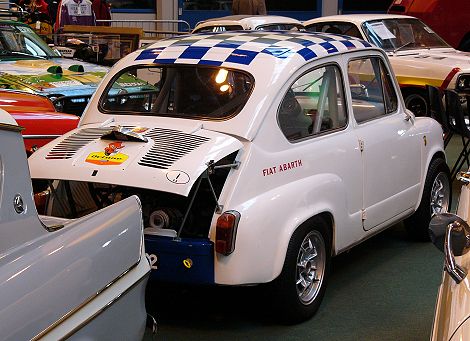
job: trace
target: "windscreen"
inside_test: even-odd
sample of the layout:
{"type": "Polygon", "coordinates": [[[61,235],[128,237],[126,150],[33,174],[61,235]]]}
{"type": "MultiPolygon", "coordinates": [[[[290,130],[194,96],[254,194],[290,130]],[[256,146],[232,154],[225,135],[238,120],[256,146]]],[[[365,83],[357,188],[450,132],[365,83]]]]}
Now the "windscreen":
{"type": "Polygon", "coordinates": [[[215,67],[196,65],[157,65],[153,66],[137,66],[126,69],[113,78],[101,98],[100,105],[100,110],[104,113],[124,115],[129,114],[152,116],[167,116],[194,119],[201,119],[218,120],[232,117],[238,113],[244,105],[249,97],[254,84],[252,76],[244,72],[215,67]]]}
{"type": "Polygon", "coordinates": [[[3,57],[16,57],[27,56],[46,57],[59,57],[29,26],[17,25],[2,23],[0,26],[0,59],[3,57]]]}
{"type": "Polygon", "coordinates": [[[422,22],[417,19],[406,18],[400,19],[396,18],[394,19],[372,20],[364,23],[364,30],[369,40],[376,45],[381,48],[388,51],[392,51],[416,49],[431,48],[446,48],[450,46],[447,43],[422,22]]]}

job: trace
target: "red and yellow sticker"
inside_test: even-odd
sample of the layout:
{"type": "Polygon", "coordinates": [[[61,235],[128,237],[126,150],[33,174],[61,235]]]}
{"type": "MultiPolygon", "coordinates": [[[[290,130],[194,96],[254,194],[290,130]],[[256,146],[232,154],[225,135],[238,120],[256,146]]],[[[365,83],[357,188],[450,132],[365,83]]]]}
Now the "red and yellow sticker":
{"type": "Polygon", "coordinates": [[[128,159],[128,155],[118,152],[118,150],[124,148],[124,145],[120,141],[114,142],[108,144],[104,151],[98,152],[93,152],[88,155],[85,161],[89,163],[100,165],[119,165],[128,159]]]}
{"type": "Polygon", "coordinates": [[[91,163],[99,165],[119,165],[121,164],[128,159],[128,155],[121,153],[119,153],[111,155],[106,155],[105,152],[93,152],[88,155],[88,156],[85,161],[91,163]]]}

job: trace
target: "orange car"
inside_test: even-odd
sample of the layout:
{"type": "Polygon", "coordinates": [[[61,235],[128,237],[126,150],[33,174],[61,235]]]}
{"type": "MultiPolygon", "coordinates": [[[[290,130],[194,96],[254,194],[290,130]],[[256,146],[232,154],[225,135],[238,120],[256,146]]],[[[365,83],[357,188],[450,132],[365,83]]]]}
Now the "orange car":
{"type": "Polygon", "coordinates": [[[22,132],[27,153],[29,155],[38,148],[78,126],[79,117],[74,115],[61,113],[57,112],[49,99],[43,96],[16,91],[4,90],[0,90],[0,107],[10,113],[15,119],[19,125],[25,128],[22,132]]]}
{"type": "Polygon", "coordinates": [[[465,51],[470,51],[470,1],[466,0],[394,0],[389,8],[388,13],[399,14],[403,14],[418,17],[428,25],[439,35],[454,48],[465,51]]]}

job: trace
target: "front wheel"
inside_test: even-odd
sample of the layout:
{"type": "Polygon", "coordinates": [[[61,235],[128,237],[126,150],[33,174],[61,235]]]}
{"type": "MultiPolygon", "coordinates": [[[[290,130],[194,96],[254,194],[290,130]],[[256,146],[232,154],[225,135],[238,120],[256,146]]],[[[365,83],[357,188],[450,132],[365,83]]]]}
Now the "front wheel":
{"type": "Polygon", "coordinates": [[[306,320],[313,316],[318,309],[324,296],[330,263],[331,239],[327,223],[320,217],[315,217],[307,225],[299,227],[293,234],[288,247],[284,264],[283,269],[279,277],[272,283],[273,295],[272,295],[278,318],[283,322],[288,324],[301,322],[306,320]]]}
{"type": "Polygon", "coordinates": [[[424,116],[429,116],[429,110],[428,97],[425,91],[420,89],[415,89],[409,90],[403,92],[404,95],[405,107],[414,113],[414,115],[419,117],[424,116]]]}
{"type": "Polygon", "coordinates": [[[418,240],[429,240],[428,226],[432,216],[438,213],[448,212],[451,206],[451,185],[449,168],[443,159],[437,158],[432,161],[429,167],[425,182],[421,201],[417,211],[409,218],[405,222],[405,227],[412,238],[418,240]]]}

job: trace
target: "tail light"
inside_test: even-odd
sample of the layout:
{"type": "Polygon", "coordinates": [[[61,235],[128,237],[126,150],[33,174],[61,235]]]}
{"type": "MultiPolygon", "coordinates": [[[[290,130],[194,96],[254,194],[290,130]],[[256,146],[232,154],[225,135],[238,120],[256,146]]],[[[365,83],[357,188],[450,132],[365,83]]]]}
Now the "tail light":
{"type": "Polygon", "coordinates": [[[230,254],[234,251],[235,247],[235,242],[237,229],[240,218],[240,213],[236,211],[226,211],[218,218],[216,226],[216,237],[215,246],[216,252],[226,256],[230,254]]]}

